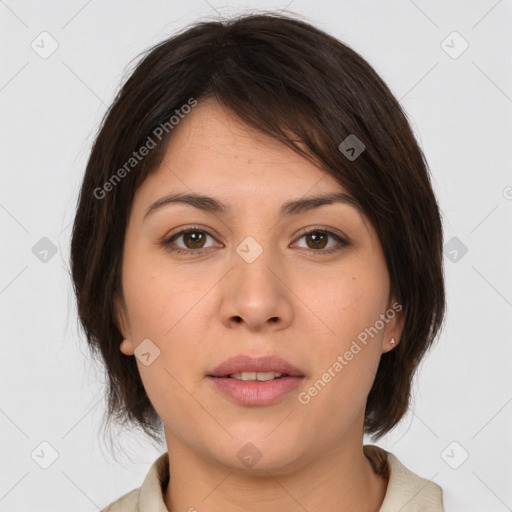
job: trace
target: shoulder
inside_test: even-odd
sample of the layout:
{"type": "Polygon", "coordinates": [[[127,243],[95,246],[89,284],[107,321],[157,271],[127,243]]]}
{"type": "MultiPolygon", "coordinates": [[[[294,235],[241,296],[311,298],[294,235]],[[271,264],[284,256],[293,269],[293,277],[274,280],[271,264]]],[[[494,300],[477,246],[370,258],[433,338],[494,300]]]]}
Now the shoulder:
{"type": "Polygon", "coordinates": [[[412,472],[400,462],[398,458],[391,453],[379,447],[371,445],[365,445],[364,448],[365,455],[376,462],[387,475],[389,479],[386,494],[379,512],[396,512],[397,508],[403,512],[443,512],[442,494],[442,490],[439,485],[412,472]]]}
{"type": "Polygon", "coordinates": [[[164,502],[164,492],[168,483],[169,477],[168,451],[158,457],[151,466],[141,486],[123,495],[115,501],[111,503],[105,508],[100,511],[102,512],[167,512],[164,502]]]}
{"type": "Polygon", "coordinates": [[[138,512],[139,508],[138,507],[140,488],[137,488],[125,494],[119,498],[115,501],[109,504],[108,506],[101,510],[101,512],[138,512]]]}

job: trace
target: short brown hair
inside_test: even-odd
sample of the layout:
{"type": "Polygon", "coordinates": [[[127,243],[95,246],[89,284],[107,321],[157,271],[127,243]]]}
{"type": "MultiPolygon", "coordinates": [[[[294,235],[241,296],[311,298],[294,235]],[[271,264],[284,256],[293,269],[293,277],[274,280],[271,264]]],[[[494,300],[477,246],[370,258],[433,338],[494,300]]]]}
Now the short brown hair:
{"type": "Polygon", "coordinates": [[[114,318],[114,297],[122,299],[121,270],[125,230],[135,191],[161,161],[172,131],[168,125],[172,114],[191,99],[215,98],[245,123],[278,140],[322,167],[357,199],[378,234],[389,271],[392,296],[403,306],[403,330],[399,345],[381,356],[379,367],[366,404],[364,430],[377,439],[397,425],[409,406],[412,377],[419,363],[441,328],[445,310],[445,294],[442,262],[442,226],[438,205],[431,185],[427,163],[399,103],[376,72],[358,53],[328,34],[303,21],[274,11],[224,20],[199,22],[148,50],[122,88],[105,115],[91,151],[81,189],[71,240],[71,269],[79,317],[91,349],[102,356],[108,375],[108,416],[140,427],[152,438],[160,441],[161,420],[145,392],[134,358],[123,355],[118,347],[123,339],[114,318]],[[169,127],[158,145],[124,176],[121,183],[108,186],[108,193],[98,192],[133,155],[160,125],[169,127]],[[349,159],[338,147],[351,134],[364,144],[364,150],[356,159],[349,159]]]}

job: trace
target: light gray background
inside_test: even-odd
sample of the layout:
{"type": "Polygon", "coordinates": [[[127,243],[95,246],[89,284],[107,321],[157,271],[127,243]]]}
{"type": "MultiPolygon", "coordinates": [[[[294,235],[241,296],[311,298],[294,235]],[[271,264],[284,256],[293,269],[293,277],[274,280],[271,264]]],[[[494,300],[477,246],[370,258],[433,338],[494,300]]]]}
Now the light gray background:
{"type": "Polygon", "coordinates": [[[393,452],[409,469],[443,486],[446,512],[506,511],[512,508],[512,390],[510,333],[512,329],[512,168],[510,156],[512,125],[512,0],[435,1],[417,0],[372,1],[296,0],[291,2],[191,1],[0,1],[0,24],[2,31],[0,92],[2,157],[0,199],[1,246],[0,297],[2,339],[0,366],[0,511],[70,511],[94,511],[140,485],[150,465],[165,448],[152,446],[140,434],[119,433],[119,440],[134,457],[115,463],[102,444],[99,427],[102,415],[104,382],[100,367],[92,364],[81,333],[77,329],[74,299],[68,273],[71,224],[88,153],[100,119],[126,75],[129,62],[141,52],[194,20],[255,10],[288,8],[350,45],[371,63],[403,105],[429,162],[444,218],[445,242],[455,237],[469,249],[465,255],[455,245],[446,250],[448,317],[441,337],[422,365],[414,386],[415,401],[408,415],[392,433],[375,443],[393,452]],[[46,236],[58,251],[44,263],[32,250],[46,236]],[[46,30],[59,46],[46,60],[32,49],[31,44],[50,49],[51,39],[40,40],[46,30]],[[42,442],[49,443],[59,456],[46,470],[39,465],[51,462],[52,448],[42,442]],[[470,44],[460,56],[464,43],[454,31],[470,44]]]}

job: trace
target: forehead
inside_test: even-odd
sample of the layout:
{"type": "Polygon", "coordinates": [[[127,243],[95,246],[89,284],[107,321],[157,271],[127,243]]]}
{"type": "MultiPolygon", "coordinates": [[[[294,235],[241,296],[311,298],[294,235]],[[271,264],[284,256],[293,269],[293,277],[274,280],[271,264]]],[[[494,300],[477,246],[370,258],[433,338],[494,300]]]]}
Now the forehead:
{"type": "Polygon", "coordinates": [[[222,191],[228,194],[235,192],[246,197],[265,197],[269,195],[302,196],[311,190],[315,192],[345,192],[344,187],[332,176],[311,161],[275,139],[247,125],[233,113],[212,99],[202,101],[174,127],[161,164],[143,183],[139,194],[147,201],[162,193],[165,188],[185,192],[213,193],[222,191]]]}

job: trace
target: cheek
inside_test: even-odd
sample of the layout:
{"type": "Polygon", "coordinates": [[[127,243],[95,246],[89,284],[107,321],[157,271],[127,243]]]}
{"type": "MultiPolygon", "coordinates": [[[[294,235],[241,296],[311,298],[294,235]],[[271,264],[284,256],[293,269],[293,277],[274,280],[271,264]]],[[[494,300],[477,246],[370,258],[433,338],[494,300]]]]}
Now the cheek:
{"type": "Polygon", "coordinates": [[[203,287],[197,277],[169,265],[169,261],[165,254],[152,248],[144,250],[140,246],[129,251],[124,262],[123,289],[130,314],[130,322],[136,342],[146,338],[153,338],[162,343],[172,337],[173,332],[179,329],[183,320],[204,292],[203,287]]]}
{"type": "Polygon", "coordinates": [[[130,317],[131,332],[136,350],[143,340],[152,340],[148,348],[158,355],[148,367],[137,358],[137,364],[145,387],[152,401],[161,399],[165,403],[178,398],[180,386],[176,384],[175,378],[181,383],[185,382],[191,370],[197,368],[197,357],[205,338],[201,323],[196,321],[197,315],[205,313],[204,308],[208,306],[207,296],[202,299],[206,291],[214,284],[211,277],[207,278],[198,276],[194,273],[180,271],[169,265],[169,260],[160,254],[138,248],[130,253],[125,261],[125,274],[123,278],[123,289],[130,317]]]}
{"type": "MultiPolygon", "coordinates": [[[[381,353],[381,340],[384,332],[368,334],[386,308],[389,290],[387,268],[378,261],[359,258],[354,260],[343,270],[334,271],[325,281],[324,287],[312,287],[310,281],[304,289],[304,294],[307,290],[311,299],[316,301],[314,308],[322,322],[322,343],[315,343],[310,352],[318,372],[314,377],[321,380],[320,388],[324,382],[328,382],[327,387],[339,394],[339,399],[343,402],[343,397],[364,400],[371,386],[381,353]]],[[[322,399],[328,400],[330,393],[324,393],[322,399]]]]}
{"type": "Polygon", "coordinates": [[[366,261],[362,259],[358,260],[354,258],[353,264],[329,273],[323,281],[322,286],[313,286],[311,281],[306,284],[304,291],[316,305],[315,309],[319,312],[320,317],[330,329],[330,337],[338,339],[341,344],[355,337],[366,328],[373,325],[386,308],[389,291],[387,268],[382,266],[379,261],[366,261]]]}
{"type": "Polygon", "coordinates": [[[353,423],[363,410],[376,373],[381,353],[381,333],[363,343],[365,330],[374,324],[385,310],[387,294],[386,281],[381,282],[369,272],[365,274],[351,274],[329,284],[322,303],[317,305],[320,317],[329,330],[322,326],[322,331],[327,333],[321,337],[322,342],[310,343],[308,348],[309,358],[313,363],[315,370],[301,396],[302,404],[308,402],[305,406],[312,416],[324,418],[326,427],[334,437],[345,427],[353,423]]]}
{"type": "Polygon", "coordinates": [[[196,414],[194,400],[191,400],[186,390],[191,388],[191,374],[195,381],[197,362],[202,336],[193,320],[199,310],[198,303],[204,291],[198,282],[191,282],[175,276],[183,275],[153,259],[136,258],[132,256],[131,261],[126,261],[128,271],[124,281],[124,291],[130,318],[131,330],[136,352],[140,354],[143,340],[151,340],[150,344],[146,341],[150,354],[157,354],[149,365],[144,364],[140,358],[136,358],[140,376],[147,394],[155,409],[167,424],[175,424],[171,413],[179,410],[183,418],[196,414]]]}

